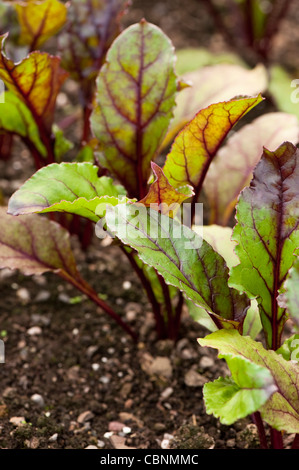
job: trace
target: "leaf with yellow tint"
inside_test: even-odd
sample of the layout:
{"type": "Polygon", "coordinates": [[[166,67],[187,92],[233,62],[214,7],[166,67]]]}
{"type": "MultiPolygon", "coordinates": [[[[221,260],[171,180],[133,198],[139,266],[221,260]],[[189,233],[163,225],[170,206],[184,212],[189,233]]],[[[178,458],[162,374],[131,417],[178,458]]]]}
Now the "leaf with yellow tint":
{"type": "Polygon", "coordinates": [[[14,7],[17,13],[21,31],[19,40],[21,44],[29,45],[31,51],[39,47],[47,40],[58,32],[66,22],[67,10],[66,6],[58,0],[43,0],[45,1],[28,0],[27,2],[21,1],[14,3],[14,7]]]}
{"type": "Polygon", "coordinates": [[[151,185],[148,194],[136,204],[142,204],[152,209],[160,211],[164,215],[174,216],[178,210],[182,202],[193,195],[193,191],[190,186],[186,186],[180,190],[185,192],[182,192],[177,190],[169,183],[162,170],[158,165],[152,162],[151,166],[156,179],[151,185]]]}
{"type": "Polygon", "coordinates": [[[259,95],[258,97],[237,99],[225,102],[214,104],[198,112],[195,116],[177,136],[167,157],[164,167],[164,172],[170,183],[176,188],[182,187],[187,184],[195,188],[195,198],[197,198],[202,187],[203,182],[209,167],[220,146],[233,126],[247,113],[255,106],[261,102],[263,98],[259,95]]]}
{"type": "Polygon", "coordinates": [[[40,128],[43,127],[45,131],[51,131],[53,121],[56,99],[61,87],[67,76],[67,72],[63,71],[60,65],[60,59],[47,53],[36,51],[31,53],[24,59],[21,62],[15,63],[6,56],[3,49],[5,40],[8,35],[2,35],[0,38],[0,45],[1,49],[0,58],[0,79],[4,82],[8,89],[14,93],[18,98],[26,104],[40,128]]]}

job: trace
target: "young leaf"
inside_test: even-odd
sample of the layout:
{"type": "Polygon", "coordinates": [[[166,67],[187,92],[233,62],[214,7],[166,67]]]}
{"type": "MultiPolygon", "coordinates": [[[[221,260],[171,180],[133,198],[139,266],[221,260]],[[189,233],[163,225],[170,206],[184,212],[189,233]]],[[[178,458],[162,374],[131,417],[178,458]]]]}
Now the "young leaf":
{"type": "Polygon", "coordinates": [[[223,225],[227,225],[237,202],[237,198],[242,189],[250,183],[253,171],[259,160],[262,154],[263,146],[275,150],[283,141],[289,141],[295,144],[299,141],[299,124],[296,117],[289,114],[276,112],[266,114],[254,120],[252,123],[245,126],[231,137],[226,145],[220,149],[212,163],[206,176],[203,187],[208,200],[211,213],[209,222],[223,225]]]}
{"type": "MultiPolygon", "coordinates": [[[[274,351],[265,349],[261,343],[254,341],[249,337],[242,336],[235,330],[226,330],[222,329],[198,340],[201,346],[206,346],[218,349],[220,358],[228,356],[231,357],[241,357],[262,368],[267,368],[273,378],[275,384],[276,390],[260,408],[259,410],[265,422],[277,430],[283,430],[290,433],[299,433],[299,409],[298,392],[299,388],[298,373],[298,365],[284,359],[274,351]]],[[[242,368],[236,370],[237,374],[243,375],[242,368]]]]}
{"type": "Polygon", "coordinates": [[[102,68],[97,79],[97,85],[96,106],[92,114],[91,123],[93,131],[100,143],[102,152],[98,156],[100,164],[109,170],[126,188],[130,197],[141,199],[146,195],[147,182],[150,175],[150,162],[155,159],[156,155],[169,124],[175,103],[175,97],[179,86],[174,70],[174,64],[175,58],[173,46],[167,36],[157,27],[142,20],[140,23],[129,27],[114,41],[106,57],[106,62],[102,68]]]}
{"type": "Polygon", "coordinates": [[[298,226],[299,208],[298,201],[299,197],[298,188],[299,179],[298,150],[290,143],[286,142],[273,152],[264,149],[262,157],[256,168],[250,187],[244,189],[240,196],[236,215],[237,223],[234,229],[233,238],[238,244],[235,251],[241,263],[231,269],[230,284],[241,291],[245,291],[249,296],[257,298],[262,322],[268,346],[275,350],[279,347],[281,334],[284,324],[287,319],[286,309],[278,306],[277,299],[284,281],[295,260],[294,251],[299,245],[299,233],[298,226]]]}
{"type": "Polygon", "coordinates": [[[0,121],[0,130],[10,133],[18,135],[26,142],[33,145],[43,157],[46,157],[46,150],[40,139],[39,130],[35,121],[30,111],[24,103],[12,92],[5,92],[5,98],[4,102],[0,104],[1,108],[0,121]]]}
{"type": "Polygon", "coordinates": [[[66,21],[67,9],[64,4],[57,0],[46,0],[42,1],[32,0],[28,0],[27,2],[21,1],[15,2],[14,5],[17,13],[21,31],[19,39],[20,43],[30,46],[30,50],[38,49],[45,41],[56,34],[62,27],[66,21]]]}
{"type": "Polygon", "coordinates": [[[167,157],[164,167],[164,173],[171,185],[177,188],[188,184],[195,188],[195,199],[199,195],[205,176],[210,165],[220,146],[231,129],[241,118],[255,106],[262,101],[262,96],[254,98],[247,98],[214,104],[198,112],[188,125],[178,134],[167,157]]]}
{"type": "Polygon", "coordinates": [[[182,202],[193,195],[193,191],[191,187],[185,187],[180,191],[177,190],[170,185],[161,168],[153,162],[152,162],[151,166],[156,179],[151,185],[148,194],[136,204],[141,204],[152,209],[156,209],[165,215],[172,216],[177,212],[182,202]]]}
{"type": "Polygon", "coordinates": [[[79,279],[79,275],[71,248],[68,232],[58,224],[46,218],[34,214],[24,217],[14,217],[6,214],[6,208],[0,207],[0,268],[20,269],[26,275],[41,274],[47,272],[52,271],[57,273],[63,271],[72,278],[79,279]]]}
{"type": "MultiPolygon", "coordinates": [[[[177,97],[176,101],[177,105],[174,111],[174,118],[171,122],[167,135],[163,143],[163,148],[171,143],[178,132],[189,122],[198,110],[206,108],[212,104],[219,102],[228,101],[236,96],[242,96],[246,95],[253,96],[264,92],[267,88],[268,81],[266,68],[261,64],[251,70],[239,65],[223,64],[218,64],[201,68],[183,75],[184,80],[188,82],[191,86],[180,93],[177,97]]],[[[196,64],[196,55],[191,62],[196,64]]],[[[179,66],[178,72],[181,73],[179,66]]]]}
{"type": "Polygon", "coordinates": [[[118,197],[125,196],[125,189],[120,185],[114,185],[112,179],[104,176],[99,178],[97,175],[98,167],[90,163],[71,163],[51,164],[41,169],[37,172],[18,190],[13,195],[10,199],[8,207],[8,213],[13,215],[28,214],[36,212],[40,213],[53,212],[57,211],[75,214],[85,217],[95,222],[99,220],[100,214],[98,206],[106,203],[113,204],[118,204],[119,200],[118,197]]]}
{"type": "Polygon", "coordinates": [[[30,54],[20,62],[16,64],[5,56],[3,49],[7,34],[0,37],[0,47],[1,51],[0,58],[0,77],[4,82],[8,89],[12,91],[28,108],[39,126],[44,128],[44,133],[51,131],[57,94],[59,93],[61,87],[68,74],[60,68],[60,59],[49,54],[36,51],[30,54]]]}
{"type": "Polygon", "coordinates": [[[61,51],[62,65],[70,74],[73,79],[81,83],[81,86],[86,90],[90,81],[94,81],[95,77],[103,63],[108,49],[115,38],[120,32],[120,19],[124,12],[127,3],[123,0],[104,0],[100,1],[80,0],[73,0],[68,8],[67,24],[64,31],[59,37],[59,46],[61,51]]]}
{"type": "Polygon", "coordinates": [[[295,334],[285,340],[281,347],[276,351],[277,354],[281,354],[284,359],[288,361],[292,360],[297,362],[298,364],[299,360],[299,334],[295,334]]]}
{"type": "Polygon", "coordinates": [[[216,325],[228,328],[241,328],[249,304],[246,296],[240,296],[235,290],[228,287],[228,269],[223,258],[213,250],[211,246],[192,230],[173,219],[163,215],[156,211],[130,204],[107,209],[106,220],[109,230],[125,243],[135,249],[143,262],[152,266],[162,275],[167,283],[180,289],[190,299],[196,304],[204,308],[211,316],[216,325]]]}
{"type": "Polygon", "coordinates": [[[221,377],[214,381],[204,385],[204,397],[207,414],[211,414],[220,419],[221,424],[230,425],[236,421],[249,415],[260,409],[277,389],[270,371],[266,368],[253,363],[240,356],[230,357],[230,355],[222,355],[226,360],[233,377],[221,377]]]}

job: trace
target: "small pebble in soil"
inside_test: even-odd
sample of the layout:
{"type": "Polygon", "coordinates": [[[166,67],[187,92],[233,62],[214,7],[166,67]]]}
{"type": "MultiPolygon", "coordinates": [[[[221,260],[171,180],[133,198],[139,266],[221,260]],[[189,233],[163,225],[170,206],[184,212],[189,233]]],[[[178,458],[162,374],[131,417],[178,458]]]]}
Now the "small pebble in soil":
{"type": "Polygon", "coordinates": [[[172,367],[170,360],[166,357],[159,356],[155,358],[154,358],[153,362],[149,365],[148,371],[150,375],[154,375],[161,376],[167,379],[171,378],[173,372],[172,367]]]}
{"type": "Polygon", "coordinates": [[[49,291],[45,290],[41,290],[36,296],[34,300],[37,303],[45,302],[50,299],[51,295],[51,293],[49,291]]]}
{"type": "Polygon", "coordinates": [[[185,385],[186,385],[189,387],[200,387],[204,385],[208,380],[203,376],[199,374],[199,373],[192,369],[191,369],[185,374],[184,381],[185,385]]]}
{"type": "Polygon", "coordinates": [[[27,334],[30,336],[32,336],[41,335],[42,333],[42,329],[38,326],[33,326],[27,330],[27,334]]]}
{"type": "Polygon", "coordinates": [[[40,275],[36,275],[32,277],[33,281],[38,285],[41,286],[45,286],[47,284],[47,280],[44,276],[40,275]]]}
{"type": "Polygon", "coordinates": [[[66,304],[70,304],[70,298],[67,294],[62,292],[58,296],[59,301],[66,304]]]}
{"type": "Polygon", "coordinates": [[[199,363],[200,368],[205,369],[209,369],[215,365],[215,361],[211,357],[207,356],[202,356],[199,363]]]}
{"type": "Polygon", "coordinates": [[[166,387],[168,388],[164,389],[160,396],[162,400],[164,400],[168,398],[173,394],[174,390],[172,387],[166,387]]]}
{"type": "Polygon", "coordinates": [[[108,426],[108,430],[114,432],[122,432],[124,427],[125,427],[124,423],[123,423],[116,421],[111,421],[108,426]]]}
{"type": "Polygon", "coordinates": [[[93,363],[91,366],[93,371],[95,371],[95,372],[99,370],[100,369],[100,365],[97,363],[93,363]]]}
{"type": "Polygon", "coordinates": [[[53,434],[51,437],[49,437],[48,441],[51,442],[56,442],[58,438],[58,433],[53,434]]]}
{"type": "Polygon", "coordinates": [[[90,345],[92,346],[89,346],[86,352],[86,355],[90,360],[94,354],[98,351],[99,347],[95,345],[90,345]]]}
{"type": "Polygon", "coordinates": [[[103,384],[105,384],[105,385],[109,383],[110,381],[109,377],[105,376],[101,376],[103,377],[100,377],[99,381],[103,384]]]}
{"type": "Polygon", "coordinates": [[[45,326],[49,326],[51,322],[51,319],[48,317],[44,315],[36,314],[32,314],[31,317],[32,322],[37,325],[45,326]]]}
{"type": "Polygon", "coordinates": [[[31,396],[31,400],[36,404],[42,408],[45,406],[44,397],[43,399],[42,395],[36,393],[31,396]]]}
{"type": "Polygon", "coordinates": [[[122,286],[124,290],[129,290],[132,286],[131,282],[129,281],[124,281],[122,286]]]}
{"type": "Polygon", "coordinates": [[[25,425],[26,423],[25,417],[23,416],[19,417],[14,417],[10,418],[9,422],[18,427],[21,426],[25,425]]]}
{"type": "Polygon", "coordinates": [[[22,303],[26,304],[30,302],[31,298],[30,293],[27,288],[19,288],[16,293],[18,298],[22,301],[22,303]]]}
{"type": "Polygon", "coordinates": [[[161,443],[161,448],[164,449],[168,449],[170,448],[170,444],[174,437],[173,435],[166,433],[165,433],[163,437],[163,439],[161,443]]]}
{"type": "Polygon", "coordinates": [[[93,419],[94,417],[94,413],[88,410],[83,412],[78,416],[77,421],[80,425],[81,424],[85,423],[93,419]]]}

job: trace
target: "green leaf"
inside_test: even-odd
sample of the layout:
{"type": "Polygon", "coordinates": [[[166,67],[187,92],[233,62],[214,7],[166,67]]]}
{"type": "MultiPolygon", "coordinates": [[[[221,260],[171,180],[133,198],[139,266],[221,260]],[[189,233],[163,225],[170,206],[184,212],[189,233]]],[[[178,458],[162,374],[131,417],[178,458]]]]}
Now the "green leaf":
{"type": "Polygon", "coordinates": [[[150,175],[150,162],[155,159],[158,150],[167,130],[175,103],[175,98],[179,85],[174,70],[175,55],[173,46],[167,36],[157,27],[143,20],[138,24],[131,26],[118,36],[110,48],[103,66],[97,79],[96,105],[91,117],[91,123],[94,134],[99,140],[101,151],[98,156],[100,164],[106,168],[126,187],[129,197],[135,197],[140,199],[146,195],[147,182],[150,175]]]}
{"type": "Polygon", "coordinates": [[[202,187],[203,182],[208,169],[220,146],[233,126],[248,112],[255,106],[262,101],[262,96],[252,98],[245,98],[214,104],[198,112],[188,125],[178,134],[167,157],[163,170],[171,185],[177,188],[188,184],[195,188],[195,195],[197,196],[202,187]]]}
{"type": "Polygon", "coordinates": [[[29,142],[37,149],[42,156],[46,157],[46,150],[40,139],[39,130],[35,121],[30,111],[24,103],[13,93],[8,91],[4,93],[4,102],[2,103],[0,98],[1,113],[0,116],[0,130],[20,136],[24,141],[29,142]]]}
{"type": "Polygon", "coordinates": [[[13,195],[10,199],[8,208],[8,212],[13,215],[28,214],[36,212],[40,213],[53,212],[66,212],[79,215],[87,218],[95,222],[98,221],[101,215],[101,210],[107,202],[112,205],[120,203],[118,197],[125,196],[125,189],[120,185],[114,185],[112,179],[104,176],[99,178],[97,175],[98,167],[90,163],[70,163],[52,164],[39,170],[17,191],[13,195]]]}
{"type": "Polygon", "coordinates": [[[217,326],[205,309],[197,305],[192,301],[188,299],[185,300],[189,313],[192,319],[208,330],[209,332],[213,332],[218,330],[217,326]]]}
{"type": "Polygon", "coordinates": [[[253,339],[255,339],[262,329],[262,325],[261,323],[258,305],[257,301],[254,299],[251,300],[251,305],[247,312],[244,322],[243,327],[243,335],[245,336],[249,336],[253,339]]]}
{"type": "Polygon", "coordinates": [[[289,141],[296,145],[299,139],[299,124],[297,119],[294,115],[276,112],[266,114],[254,120],[252,123],[245,126],[228,139],[228,143],[219,150],[210,167],[205,179],[203,188],[209,203],[210,213],[210,223],[214,223],[223,225],[227,225],[234,209],[240,192],[246,186],[248,186],[252,178],[253,171],[261,156],[264,147],[274,150],[284,141],[289,141]]]}
{"type": "MultiPolygon", "coordinates": [[[[200,345],[215,348],[219,350],[219,357],[241,357],[262,368],[267,368],[274,380],[276,390],[259,409],[263,418],[269,425],[278,430],[283,430],[290,433],[299,433],[299,407],[298,392],[299,388],[298,375],[298,365],[284,359],[274,351],[264,349],[262,344],[253,340],[249,337],[242,336],[235,330],[226,330],[222,329],[198,340],[200,345]]],[[[236,374],[242,374],[242,368],[236,368],[236,374]]]]}
{"type": "Polygon", "coordinates": [[[143,262],[152,266],[162,275],[167,283],[180,289],[190,299],[196,304],[205,309],[211,316],[216,325],[228,328],[237,328],[241,326],[248,307],[248,300],[246,296],[239,296],[236,290],[228,288],[228,269],[223,258],[214,251],[212,247],[193,231],[176,220],[163,215],[156,211],[132,204],[126,204],[107,209],[106,220],[109,230],[125,244],[130,246],[138,252],[140,258],[143,262]]]}
{"type": "Polygon", "coordinates": [[[80,276],[77,269],[70,243],[69,233],[58,224],[44,217],[39,216],[35,214],[22,217],[15,217],[7,215],[5,207],[0,207],[0,268],[19,269],[26,275],[40,274],[51,271],[60,274],[63,272],[67,276],[79,280],[80,276]]]}
{"type": "Polygon", "coordinates": [[[281,354],[284,359],[288,361],[291,360],[298,362],[299,362],[299,334],[295,334],[286,340],[285,340],[281,347],[276,351],[277,354],[281,354]]]}
{"type": "Polygon", "coordinates": [[[211,414],[220,419],[221,424],[230,425],[236,421],[245,417],[257,411],[270,397],[276,391],[276,387],[270,371],[266,368],[255,364],[242,357],[225,355],[223,356],[226,360],[232,374],[232,378],[226,377],[220,377],[215,381],[204,385],[204,397],[207,414],[211,414]]]}
{"type": "MultiPolygon", "coordinates": [[[[137,253],[129,247],[125,245],[125,250],[129,252],[134,259],[137,265],[143,272],[146,278],[149,282],[153,291],[155,297],[162,308],[165,303],[165,294],[162,288],[161,283],[154,268],[142,262],[137,253]]],[[[174,298],[177,294],[177,289],[169,285],[169,289],[170,299],[174,298]]]]}
{"type": "Polygon", "coordinates": [[[299,209],[298,200],[299,166],[297,165],[298,151],[292,144],[288,142],[280,146],[274,153],[264,149],[262,157],[256,168],[250,187],[244,189],[240,196],[236,215],[237,223],[234,229],[233,238],[238,244],[235,251],[240,260],[240,264],[231,269],[230,285],[246,293],[252,298],[256,297],[259,305],[260,315],[268,346],[275,350],[279,347],[281,334],[287,315],[286,309],[278,306],[277,300],[280,290],[295,259],[293,255],[294,251],[299,245],[299,234],[298,225],[299,209]]]}
{"type": "MultiPolygon", "coordinates": [[[[177,105],[174,111],[174,118],[171,122],[167,135],[163,142],[163,148],[169,145],[177,134],[193,117],[199,110],[209,107],[212,104],[231,100],[238,96],[253,96],[266,91],[268,83],[267,72],[263,65],[259,65],[252,70],[246,68],[238,65],[220,64],[201,68],[192,72],[184,73],[183,78],[186,82],[191,84],[191,87],[185,89],[177,96],[176,101],[177,105]]],[[[196,56],[194,60],[196,64],[196,56]]]]}

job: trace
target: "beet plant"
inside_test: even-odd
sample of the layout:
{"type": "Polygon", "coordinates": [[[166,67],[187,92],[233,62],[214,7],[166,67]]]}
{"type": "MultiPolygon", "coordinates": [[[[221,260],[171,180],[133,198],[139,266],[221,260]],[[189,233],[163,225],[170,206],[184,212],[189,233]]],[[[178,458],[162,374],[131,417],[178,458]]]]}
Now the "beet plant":
{"type": "MultiPolygon", "coordinates": [[[[91,117],[91,125],[97,140],[97,159],[121,185],[116,185],[110,177],[98,176],[98,167],[89,162],[52,164],[41,169],[14,194],[9,203],[9,214],[22,215],[31,213],[64,212],[86,218],[96,223],[105,215],[106,204],[115,205],[127,202],[127,198],[140,202],[147,206],[165,196],[172,202],[180,203],[187,199],[191,201],[191,224],[195,217],[196,202],[208,169],[218,149],[235,123],[263,99],[259,96],[217,104],[201,111],[177,137],[168,155],[163,171],[153,162],[158,156],[160,147],[171,119],[177,93],[185,85],[177,79],[174,68],[175,58],[173,46],[161,30],[145,21],[141,22],[126,29],[113,43],[107,55],[107,59],[97,78],[97,91],[94,108],[91,117]],[[150,189],[148,183],[152,168],[156,178],[150,189]],[[188,155],[181,153],[184,141],[188,142],[188,155]],[[187,170],[183,169],[182,164],[186,160],[187,170]]],[[[117,242],[140,280],[151,304],[155,318],[158,337],[169,337],[175,340],[178,336],[184,297],[178,290],[170,287],[156,269],[150,268],[140,261],[136,253],[118,238],[117,242]]]]}
{"type": "MultiPolygon", "coordinates": [[[[83,150],[79,157],[93,159],[92,147],[90,143],[90,128],[89,119],[95,87],[95,79],[104,61],[106,53],[113,40],[121,32],[121,19],[126,10],[128,3],[123,0],[112,0],[94,1],[74,0],[65,4],[57,0],[32,1],[28,2],[17,1],[10,4],[1,2],[0,7],[4,9],[0,25],[0,34],[2,29],[10,31],[0,36],[0,78],[7,88],[0,118],[0,158],[8,159],[11,154],[14,136],[18,136],[28,149],[37,169],[51,163],[69,159],[68,151],[77,148],[83,150]],[[64,135],[64,130],[78,121],[78,112],[57,120],[57,98],[66,82],[70,78],[78,83],[78,101],[81,114],[82,130],[78,143],[76,137],[71,143],[64,135]],[[54,56],[42,48],[48,46],[49,39],[58,43],[58,55],[54,56]],[[5,46],[8,41],[8,57],[5,52],[5,46]]],[[[78,234],[84,250],[90,244],[93,232],[90,224],[75,216],[61,216],[57,220],[72,233],[78,234]]]]}
{"type": "MultiPolygon", "coordinates": [[[[241,96],[211,105],[199,111],[176,136],[162,167],[157,164],[173,114],[178,93],[186,84],[175,74],[175,56],[172,44],[160,29],[144,20],[124,31],[113,41],[96,81],[96,93],[90,118],[96,160],[111,176],[99,174],[99,166],[89,162],[53,163],[37,171],[10,199],[7,214],[1,210],[0,251],[0,267],[17,267],[28,275],[50,271],[55,272],[100,305],[96,292],[80,277],[71,251],[67,231],[41,214],[63,212],[86,218],[96,224],[98,237],[108,232],[134,269],[151,303],[159,338],[178,339],[183,303],[187,301],[193,316],[213,333],[199,340],[200,344],[218,349],[220,357],[225,359],[232,376],[219,379],[203,387],[207,413],[213,413],[226,426],[250,414],[258,428],[262,447],[283,448],[282,432],[299,435],[298,364],[294,361],[297,337],[284,338],[287,333],[286,322],[291,317],[298,323],[296,283],[298,268],[296,253],[299,244],[298,225],[298,151],[294,144],[298,143],[299,125],[290,115],[270,116],[267,132],[263,128],[268,116],[239,131],[226,141],[235,124],[263,100],[261,94],[251,97],[241,96]],[[211,169],[210,184],[215,184],[220,194],[211,199],[215,213],[224,212],[227,223],[237,201],[236,220],[232,238],[236,248],[229,262],[222,253],[221,239],[217,248],[206,240],[204,228],[197,226],[197,205],[211,169]],[[286,141],[275,150],[264,149],[260,159],[263,137],[271,147],[276,140],[269,135],[279,131],[286,141]],[[229,165],[243,146],[240,156],[243,177],[229,165]],[[231,191],[217,185],[218,174],[225,170],[231,191]],[[260,325],[253,331],[247,323],[256,323],[258,319],[260,325]],[[185,201],[190,209],[189,217],[185,217],[185,201]]],[[[137,335],[101,300],[102,308],[136,339],[137,335]]],[[[299,445],[295,436],[293,447],[299,445]]]]}
{"type": "MultiPolygon", "coordinates": [[[[65,157],[65,153],[76,143],[67,141],[63,135],[63,131],[54,120],[57,98],[65,81],[70,77],[79,84],[79,102],[82,112],[82,128],[81,147],[87,144],[90,137],[89,118],[95,86],[95,79],[104,61],[106,53],[113,40],[121,32],[121,18],[125,11],[128,3],[123,0],[106,0],[93,2],[77,0],[64,4],[57,0],[33,1],[27,2],[17,1],[10,4],[4,3],[3,23],[2,27],[11,30],[1,36],[0,78],[9,90],[5,95],[5,105],[0,123],[0,133],[7,138],[17,134],[29,149],[37,169],[49,163],[60,161],[65,157]],[[54,56],[40,49],[54,37],[58,44],[58,55],[54,56]],[[17,60],[10,59],[5,55],[4,42],[10,39],[14,47],[9,47],[9,51],[17,60]]],[[[68,116],[68,125],[75,121],[72,116],[68,116]]]]}
{"type": "MultiPolygon", "coordinates": [[[[168,283],[178,288],[195,304],[203,309],[214,323],[216,331],[204,338],[199,339],[199,343],[219,350],[219,357],[225,359],[231,372],[231,377],[222,377],[204,386],[204,395],[207,411],[220,418],[221,423],[228,425],[250,414],[258,427],[262,448],[268,448],[267,433],[269,427],[272,448],[283,448],[282,432],[298,434],[299,428],[298,376],[298,335],[288,337],[283,345],[282,338],[287,320],[294,315],[294,323],[298,324],[296,279],[298,275],[298,262],[295,263],[299,243],[298,220],[298,164],[299,152],[293,144],[285,142],[273,152],[265,149],[249,186],[242,191],[237,204],[236,223],[232,237],[236,244],[235,251],[239,262],[228,271],[223,258],[195,231],[153,209],[141,211],[134,205],[118,206],[107,211],[106,219],[110,230],[137,251],[142,261],[156,268],[168,283]],[[257,341],[242,333],[250,299],[257,299],[264,339],[257,341]],[[266,432],[264,422],[268,425],[266,432]]],[[[293,447],[297,448],[298,440],[295,436],[293,447]]]]}

